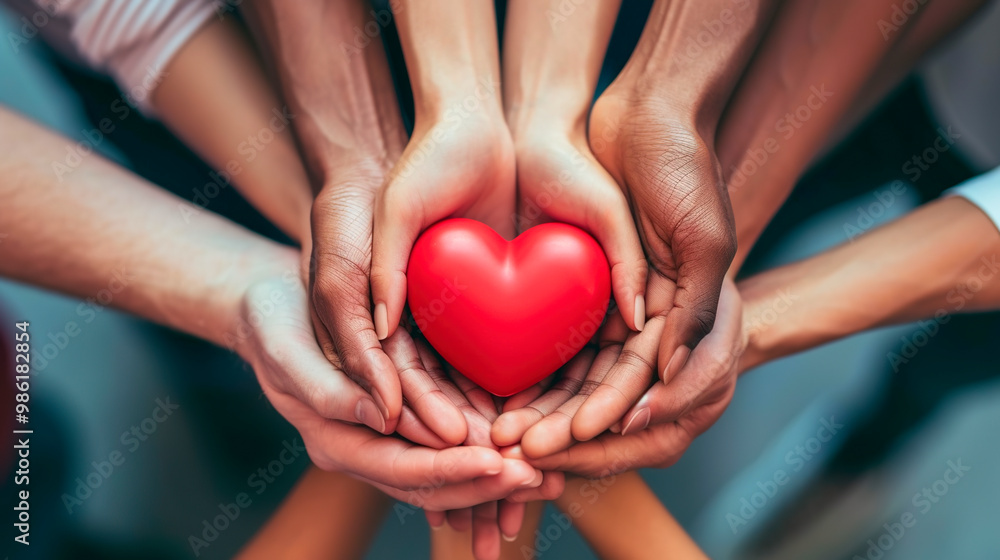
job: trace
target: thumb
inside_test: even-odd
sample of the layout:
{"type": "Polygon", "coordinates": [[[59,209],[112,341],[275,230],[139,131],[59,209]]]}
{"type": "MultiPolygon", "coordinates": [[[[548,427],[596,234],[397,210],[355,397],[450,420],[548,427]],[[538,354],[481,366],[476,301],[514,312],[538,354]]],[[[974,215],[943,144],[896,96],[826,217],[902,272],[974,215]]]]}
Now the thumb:
{"type": "Polygon", "coordinates": [[[370,395],[342,371],[332,365],[320,350],[306,345],[296,350],[290,343],[283,352],[277,352],[272,355],[275,363],[285,374],[283,386],[285,391],[324,418],[362,424],[380,433],[387,433],[386,419],[370,395]]]}
{"type": "Polygon", "coordinates": [[[613,192],[623,200],[611,201],[603,207],[614,210],[597,213],[593,223],[587,224],[589,229],[605,251],[611,270],[612,287],[615,300],[624,321],[632,330],[641,331],[645,324],[646,318],[645,289],[647,279],[648,267],[631,213],[624,198],[616,188],[613,192]]]}
{"type": "Polygon", "coordinates": [[[702,235],[697,240],[698,256],[693,259],[687,259],[689,251],[678,251],[678,279],[672,307],[666,317],[666,324],[658,355],[658,365],[662,380],[667,383],[682,369],[696,345],[711,331],[715,321],[723,281],[735,249],[735,240],[724,233],[718,236],[702,235]]]}
{"type": "Polygon", "coordinates": [[[387,187],[377,201],[374,218],[371,277],[371,292],[374,309],[373,316],[376,334],[379,340],[384,340],[396,331],[406,302],[406,271],[410,253],[416,238],[424,225],[420,205],[411,203],[405,185],[397,183],[387,187]]]}

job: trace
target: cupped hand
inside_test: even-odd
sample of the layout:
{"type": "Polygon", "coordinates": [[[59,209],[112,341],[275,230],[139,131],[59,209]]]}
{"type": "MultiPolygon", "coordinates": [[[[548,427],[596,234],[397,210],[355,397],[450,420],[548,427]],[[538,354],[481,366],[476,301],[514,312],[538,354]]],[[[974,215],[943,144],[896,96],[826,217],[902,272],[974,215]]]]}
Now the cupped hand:
{"type": "Polygon", "coordinates": [[[372,321],[370,298],[370,280],[372,249],[372,224],[376,193],[383,181],[389,165],[387,161],[367,159],[346,159],[339,168],[336,182],[323,186],[314,202],[311,218],[311,250],[303,251],[304,276],[309,279],[312,320],[323,353],[334,369],[345,373],[371,395],[366,399],[356,392],[349,393],[357,398],[354,410],[332,416],[323,413],[328,407],[318,400],[336,398],[324,392],[303,396],[314,400],[312,408],[325,417],[360,422],[381,433],[391,433],[401,414],[401,391],[398,373],[381,346],[372,321]]]}
{"type": "Polygon", "coordinates": [[[650,266],[650,274],[657,275],[674,284],[673,300],[660,312],[667,318],[655,364],[657,375],[666,382],[679,372],[697,344],[713,327],[722,281],[737,249],[732,210],[713,145],[714,131],[698,130],[695,116],[674,108],[666,101],[645,93],[638,86],[614,83],[595,103],[590,119],[589,140],[596,157],[621,187],[630,205],[641,242],[650,266]]]}
{"type": "MultiPolygon", "coordinates": [[[[637,468],[670,466],[680,458],[694,439],[717,421],[728,405],[735,389],[736,378],[745,366],[745,354],[751,334],[751,321],[744,317],[742,300],[732,281],[726,280],[721,294],[718,313],[714,328],[695,349],[680,372],[666,383],[658,379],[621,419],[621,434],[605,433],[591,440],[566,445],[564,440],[555,440],[542,429],[525,434],[524,447],[530,441],[536,454],[530,461],[536,468],[564,470],[593,478],[637,468]]],[[[616,413],[595,407],[578,408],[579,415],[592,414],[604,415],[596,421],[603,423],[615,422],[616,413]]],[[[609,364],[622,356],[615,356],[615,345],[610,345],[610,354],[606,359],[609,364]]]]}
{"type": "MultiPolygon", "coordinates": [[[[559,416],[546,418],[524,435],[524,451],[530,456],[547,455],[566,448],[578,441],[589,441],[615,425],[657,379],[668,385],[682,371],[699,342],[714,326],[722,282],[736,249],[732,213],[711,144],[712,133],[698,130],[693,116],[683,117],[665,101],[637,94],[627,85],[613,84],[595,104],[590,120],[589,141],[596,157],[620,186],[630,206],[649,267],[646,291],[647,321],[643,332],[630,334],[612,324],[605,326],[604,344],[578,395],[557,406],[559,416]]],[[[670,398],[682,398],[689,410],[708,395],[683,388],[670,398]]],[[[627,427],[631,431],[645,419],[639,416],[627,427]]]]}
{"type": "Polygon", "coordinates": [[[461,106],[444,111],[440,116],[418,117],[413,136],[377,198],[374,221],[374,234],[371,285],[376,331],[380,340],[396,332],[406,301],[406,273],[409,256],[415,240],[423,230],[439,220],[449,217],[465,217],[485,222],[508,240],[514,235],[514,156],[509,132],[497,108],[490,109],[486,103],[472,111],[463,111],[461,106]]]}
{"type": "MultiPolygon", "coordinates": [[[[321,469],[346,473],[377,486],[391,496],[423,508],[438,510],[463,508],[504,498],[519,489],[536,487],[537,471],[521,460],[504,458],[493,446],[450,446],[465,439],[475,430],[466,423],[467,413],[453,401],[433,366],[425,367],[418,348],[403,330],[386,343],[387,357],[400,371],[401,393],[408,406],[421,414],[403,414],[397,426],[398,431],[439,442],[440,450],[376,432],[364,425],[352,424],[364,401],[371,402],[368,393],[328,359],[320,347],[309,315],[307,293],[294,264],[283,275],[263,279],[252,286],[243,297],[241,322],[233,336],[235,349],[250,363],[266,396],[278,412],[298,429],[311,460],[321,469]]],[[[489,431],[480,424],[478,433],[489,431]]]]}
{"type": "Polygon", "coordinates": [[[615,300],[627,325],[633,330],[642,330],[646,317],[645,291],[647,265],[625,196],[613,179],[592,154],[583,130],[565,130],[556,122],[542,122],[519,126],[514,133],[517,173],[519,232],[546,221],[558,221],[573,224],[591,233],[601,245],[608,257],[615,300]]]}

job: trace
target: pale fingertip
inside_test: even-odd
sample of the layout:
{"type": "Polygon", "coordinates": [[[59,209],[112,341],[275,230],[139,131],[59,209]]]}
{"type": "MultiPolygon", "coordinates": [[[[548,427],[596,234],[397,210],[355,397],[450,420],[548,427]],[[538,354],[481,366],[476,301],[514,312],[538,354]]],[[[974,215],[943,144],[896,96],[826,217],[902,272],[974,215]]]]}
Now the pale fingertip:
{"type": "Polygon", "coordinates": [[[634,306],[634,320],[635,330],[641,332],[645,326],[646,316],[646,309],[644,295],[640,294],[635,297],[634,306]]]}
{"type": "Polygon", "coordinates": [[[378,302],[375,307],[373,316],[376,334],[378,339],[381,341],[388,337],[389,328],[388,324],[387,305],[383,302],[378,302]]]}

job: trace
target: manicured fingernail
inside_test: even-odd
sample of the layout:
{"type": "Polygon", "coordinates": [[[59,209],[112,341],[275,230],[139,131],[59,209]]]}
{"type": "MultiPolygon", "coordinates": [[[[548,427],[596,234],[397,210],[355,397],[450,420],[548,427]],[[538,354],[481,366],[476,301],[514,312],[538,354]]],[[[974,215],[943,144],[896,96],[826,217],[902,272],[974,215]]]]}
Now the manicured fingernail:
{"type": "Polygon", "coordinates": [[[671,379],[673,379],[686,363],[691,351],[687,346],[679,346],[676,350],[665,368],[664,367],[662,380],[665,384],[671,379]]]}
{"type": "Polygon", "coordinates": [[[380,433],[384,432],[386,426],[384,418],[373,401],[366,399],[362,399],[357,402],[355,413],[357,421],[380,433]]]}
{"type": "Polygon", "coordinates": [[[509,535],[503,534],[502,537],[506,542],[513,542],[517,540],[517,535],[509,535]]]}
{"type": "Polygon", "coordinates": [[[644,327],[646,318],[646,312],[644,296],[642,295],[637,295],[634,304],[634,323],[637,331],[642,331],[644,327]]]}
{"type": "Polygon", "coordinates": [[[624,426],[622,430],[622,435],[641,431],[647,427],[650,421],[651,414],[649,408],[642,408],[632,415],[632,416],[624,426]]]}
{"type": "Polygon", "coordinates": [[[374,311],[374,321],[377,338],[380,340],[384,340],[388,335],[388,323],[387,308],[384,302],[380,302],[376,304],[374,311]]]}

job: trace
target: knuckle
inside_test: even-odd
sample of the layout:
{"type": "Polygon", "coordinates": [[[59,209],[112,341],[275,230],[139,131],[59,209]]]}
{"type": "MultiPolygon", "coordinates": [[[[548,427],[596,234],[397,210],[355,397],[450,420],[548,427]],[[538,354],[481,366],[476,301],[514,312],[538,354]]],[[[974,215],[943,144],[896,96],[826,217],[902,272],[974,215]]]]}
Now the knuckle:
{"type": "Polygon", "coordinates": [[[592,395],[596,389],[602,385],[600,381],[589,379],[583,381],[581,385],[579,390],[578,395],[586,397],[592,395]]]}
{"type": "Polygon", "coordinates": [[[623,348],[623,349],[618,358],[618,363],[632,370],[639,370],[645,372],[653,371],[655,367],[651,360],[628,348],[623,348]]]}
{"type": "Polygon", "coordinates": [[[716,317],[716,310],[715,306],[700,306],[692,312],[692,323],[694,336],[699,340],[712,331],[716,317]]]}

